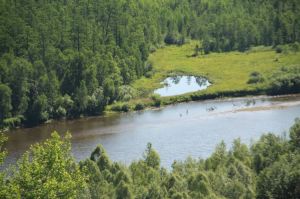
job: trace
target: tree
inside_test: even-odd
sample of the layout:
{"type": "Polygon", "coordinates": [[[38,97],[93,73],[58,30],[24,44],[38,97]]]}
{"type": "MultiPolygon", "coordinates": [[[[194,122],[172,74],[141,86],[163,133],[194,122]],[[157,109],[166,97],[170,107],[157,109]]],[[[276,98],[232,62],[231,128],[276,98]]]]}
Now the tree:
{"type": "MultiPolygon", "coordinates": [[[[299,14],[300,4],[295,0],[290,0],[283,3],[278,1],[267,1],[263,5],[258,1],[229,0],[220,2],[187,0],[178,1],[164,0],[166,1],[155,0],[131,1],[133,0],[87,1],[80,0],[72,1],[46,1],[42,3],[35,1],[4,1],[0,4],[0,83],[8,86],[11,90],[11,115],[6,117],[21,117],[32,109],[32,105],[38,96],[47,96],[49,118],[72,117],[77,117],[81,114],[100,114],[104,109],[95,108],[97,103],[93,96],[95,89],[103,88],[103,94],[106,101],[103,106],[120,99],[119,92],[120,86],[126,86],[144,75],[149,77],[152,73],[147,69],[146,64],[149,54],[165,44],[183,45],[188,39],[196,40],[201,43],[201,49],[204,53],[229,51],[233,50],[246,51],[250,46],[294,43],[293,51],[299,50],[296,42],[300,42],[300,25],[299,14]],[[88,109],[83,103],[79,107],[79,102],[69,110],[58,104],[57,100],[66,94],[75,101],[76,96],[81,85],[81,81],[85,81],[85,85],[87,89],[88,109]],[[261,9],[252,9],[256,7],[261,9]]],[[[270,86],[270,94],[299,92],[299,75],[292,74],[285,77],[274,78],[270,86]]],[[[196,46],[194,55],[198,54],[200,49],[196,46]]],[[[254,82],[262,79],[254,76],[254,82]]]]}
{"type": "Polygon", "coordinates": [[[80,171],[78,167],[70,153],[71,148],[70,141],[71,137],[69,133],[62,139],[57,132],[53,132],[50,139],[48,139],[42,144],[37,144],[31,147],[30,151],[24,154],[20,161],[18,163],[18,169],[13,173],[11,183],[18,188],[21,198],[88,198],[87,187],[84,176],[80,171]]]}
{"type": "MultiPolygon", "coordinates": [[[[1,172],[0,170],[0,198],[20,198],[19,191],[18,193],[17,187],[7,183],[7,178],[8,180],[9,176],[3,169],[1,172]]],[[[0,165],[1,167],[7,154],[7,151],[3,148],[4,144],[7,140],[7,137],[3,135],[5,134],[0,133],[0,165]]]]}
{"type": "Polygon", "coordinates": [[[300,119],[296,119],[295,124],[291,127],[290,132],[290,136],[292,145],[297,149],[298,148],[300,148],[300,119]]]}
{"type": "Polygon", "coordinates": [[[28,80],[31,76],[32,72],[32,65],[27,61],[21,58],[17,59],[16,58],[12,64],[11,69],[10,81],[9,85],[12,91],[12,95],[11,100],[13,108],[13,111],[14,115],[21,115],[25,113],[28,107],[29,97],[28,98],[29,88],[29,84],[28,80]]]}
{"type": "Polygon", "coordinates": [[[48,109],[48,102],[47,97],[43,94],[44,95],[37,96],[37,97],[29,107],[29,108],[26,113],[26,120],[27,124],[31,126],[34,125],[38,124],[47,120],[48,120],[49,116],[48,109]]]}
{"type": "Polygon", "coordinates": [[[273,164],[274,161],[278,160],[280,156],[284,153],[286,149],[285,145],[283,141],[280,137],[276,136],[273,134],[267,134],[262,136],[258,142],[252,146],[251,151],[252,149],[253,165],[255,170],[258,174],[264,169],[269,166],[273,164]]]}
{"type": "Polygon", "coordinates": [[[194,55],[195,56],[197,57],[199,54],[199,49],[200,51],[198,43],[195,47],[194,52],[195,50],[194,55]]]}
{"type": "Polygon", "coordinates": [[[98,145],[94,151],[92,153],[90,158],[91,160],[96,162],[101,172],[102,171],[106,169],[108,169],[109,170],[111,166],[111,162],[105,150],[102,145],[98,145]]]}
{"type": "Polygon", "coordinates": [[[104,83],[103,84],[103,89],[104,95],[107,99],[107,101],[111,103],[116,97],[116,90],[115,85],[113,80],[109,78],[110,79],[105,79],[104,83]]]}
{"type": "Polygon", "coordinates": [[[299,198],[300,190],[299,191],[300,177],[300,154],[289,155],[287,154],[283,156],[278,161],[274,161],[272,165],[261,172],[258,177],[257,184],[257,199],[268,198],[273,198],[277,199],[286,198],[296,199],[299,198]]]}
{"type": "Polygon", "coordinates": [[[145,159],[145,163],[150,167],[155,168],[153,169],[158,169],[160,166],[160,158],[158,154],[155,150],[152,149],[152,145],[153,144],[149,143],[147,144],[147,148],[144,155],[145,159]]]}
{"type": "Polygon", "coordinates": [[[118,185],[116,189],[116,198],[119,199],[128,199],[135,198],[132,195],[130,188],[126,183],[122,180],[118,185]]]}
{"type": "Polygon", "coordinates": [[[86,87],[85,81],[83,79],[80,83],[80,86],[76,89],[75,94],[75,101],[77,109],[80,112],[78,113],[83,113],[86,109],[88,105],[88,91],[86,87]]]}
{"type": "Polygon", "coordinates": [[[12,110],[11,102],[11,98],[12,92],[10,88],[6,85],[4,84],[0,84],[0,117],[0,124],[2,124],[3,120],[6,118],[10,117],[11,115],[10,111],[12,110]]]}
{"type": "Polygon", "coordinates": [[[228,157],[226,156],[227,152],[226,151],[226,146],[223,140],[216,148],[213,154],[207,159],[205,163],[207,168],[210,169],[216,170],[218,167],[222,167],[225,164],[228,157]]]}

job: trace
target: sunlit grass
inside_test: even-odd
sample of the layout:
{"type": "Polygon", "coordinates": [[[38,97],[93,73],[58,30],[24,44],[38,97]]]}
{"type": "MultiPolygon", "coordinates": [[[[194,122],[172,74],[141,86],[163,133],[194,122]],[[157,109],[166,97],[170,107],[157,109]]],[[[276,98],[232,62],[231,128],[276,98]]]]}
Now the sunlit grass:
{"type": "Polygon", "coordinates": [[[155,73],[151,78],[143,78],[137,81],[132,85],[138,90],[150,93],[155,89],[161,87],[160,82],[172,72],[181,72],[187,74],[198,76],[205,76],[214,84],[205,91],[200,91],[197,93],[207,93],[207,94],[238,90],[237,91],[263,89],[266,83],[254,84],[247,84],[250,74],[255,71],[260,73],[267,79],[271,76],[274,71],[279,69],[282,67],[289,67],[300,63],[300,52],[294,53],[295,52],[277,54],[271,47],[259,47],[249,51],[245,52],[213,53],[206,55],[200,55],[196,57],[191,56],[197,43],[194,41],[182,46],[168,46],[158,50],[154,53],[150,55],[149,60],[153,65],[155,73]]]}
{"type": "Polygon", "coordinates": [[[162,86],[161,82],[171,74],[182,74],[198,76],[203,76],[209,79],[212,84],[208,89],[192,93],[188,93],[178,96],[160,98],[161,104],[164,105],[193,100],[210,99],[220,97],[235,97],[240,96],[266,94],[269,78],[283,67],[288,68],[300,64],[300,52],[277,53],[270,47],[259,46],[245,52],[212,53],[208,55],[200,55],[197,57],[193,57],[195,47],[197,43],[193,41],[188,44],[181,46],[169,46],[159,49],[150,55],[149,60],[152,63],[154,75],[150,78],[143,77],[135,82],[131,85],[141,93],[140,97],[127,102],[117,102],[106,107],[106,112],[115,111],[120,111],[135,110],[136,104],[143,104],[144,108],[156,106],[154,101],[151,97],[154,90],[162,86]],[[266,81],[256,84],[248,84],[251,72],[259,72],[266,81]]]}

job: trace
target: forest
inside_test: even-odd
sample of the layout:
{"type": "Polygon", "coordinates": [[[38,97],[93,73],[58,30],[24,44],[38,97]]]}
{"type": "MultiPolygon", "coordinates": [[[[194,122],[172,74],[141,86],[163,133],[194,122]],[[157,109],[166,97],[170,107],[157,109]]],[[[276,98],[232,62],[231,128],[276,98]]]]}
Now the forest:
{"type": "MultiPolygon", "coordinates": [[[[141,77],[151,75],[152,66],[148,59],[149,54],[166,45],[181,45],[190,40],[196,40],[202,44],[196,48],[202,53],[207,54],[211,52],[245,51],[252,46],[263,45],[277,47],[284,44],[291,44],[300,41],[300,5],[298,0],[283,1],[279,0],[255,0],[251,1],[239,0],[138,0],[1,0],[0,7],[0,128],[22,126],[33,126],[52,119],[71,118],[87,115],[98,115],[102,113],[106,106],[116,101],[125,101],[144,95],[130,85],[141,77]]],[[[292,80],[286,76],[277,78],[274,84],[275,91],[281,93],[290,92],[283,87],[293,81],[296,86],[300,76],[291,75],[292,80]]],[[[279,47],[278,51],[283,50],[279,47]]]]}
{"type": "MultiPolygon", "coordinates": [[[[101,144],[92,152],[90,158],[77,163],[71,154],[70,134],[67,133],[65,137],[61,137],[57,132],[53,133],[51,138],[40,144],[33,145],[19,160],[16,166],[0,172],[0,198],[104,198],[128,199],[133,198],[150,199],[172,198],[176,199],[199,198],[208,198],[253,199],[251,198],[263,199],[267,198],[280,199],[286,198],[293,199],[298,199],[300,194],[300,120],[297,119],[287,135],[278,136],[271,133],[265,134],[256,142],[249,147],[242,143],[240,139],[235,140],[229,150],[222,141],[208,159],[198,159],[188,158],[184,161],[175,161],[170,168],[165,168],[160,165],[160,157],[149,142],[141,159],[133,162],[129,165],[111,161],[101,144]]],[[[7,152],[2,148],[6,138],[1,134],[0,145],[1,149],[0,160],[2,164],[7,152]]]]}

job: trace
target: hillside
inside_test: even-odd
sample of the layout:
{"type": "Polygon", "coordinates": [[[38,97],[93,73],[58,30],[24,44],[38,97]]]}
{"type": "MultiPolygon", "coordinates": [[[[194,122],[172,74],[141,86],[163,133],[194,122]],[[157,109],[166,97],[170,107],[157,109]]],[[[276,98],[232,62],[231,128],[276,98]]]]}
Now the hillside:
{"type": "MultiPolygon", "coordinates": [[[[86,0],[20,1],[2,0],[0,6],[0,105],[1,109],[0,122],[1,127],[33,126],[52,119],[71,118],[90,115],[98,115],[102,113],[106,106],[116,101],[130,100],[136,97],[136,92],[129,84],[148,74],[151,67],[147,61],[149,54],[166,45],[182,45],[191,39],[200,41],[205,54],[212,52],[248,51],[250,47],[259,45],[272,46],[295,43],[300,41],[300,22],[299,18],[300,8],[297,0],[284,1],[278,0],[256,1],[232,0],[221,1],[217,0],[167,0],[163,1],[155,0],[128,0],[90,1],[86,0]]],[[[242,75],[240,80],[230,80],[227,85],[217,82],[224,80],[214,74],[213,68],[204,70],[200,75],[208,75],[217,85],[211,88],[217,91],[227,89],[234,84],[238,90],[246,86],[244,82],[252,66],[243,73],[239,71],[228,71],[228,65],[221,69],[229,73],[242,75]]],[[[265,57],[270,62],[275,56],[266,52],[257,57],[259,59],[265,57]]],[[[176,68],[180,63],[184,67],[192,67],[176,58],[176,68]]],[[[267,70],[265,65],[261,68],[254,68],[260,71],[267,70]]],[[[218,63],[223,55],[215,55],[218,63]]],[[[160,56],[164,56],[164,50],[159,50],[160,56]]],[[[227,59],[236,58],[230,53],[227,59]]],[[[270,70],[275,66],[280,64],[272,64],[270,70]]]]}

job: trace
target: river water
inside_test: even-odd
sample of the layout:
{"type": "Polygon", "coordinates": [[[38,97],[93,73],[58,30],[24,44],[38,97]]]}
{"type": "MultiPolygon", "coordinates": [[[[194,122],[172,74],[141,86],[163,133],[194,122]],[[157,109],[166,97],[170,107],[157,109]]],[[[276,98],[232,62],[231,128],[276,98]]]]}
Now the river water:
{"type": "Polygon", "coordinates": [[[212,153],[216,145],[224,140],[229,148],[235,138],[241,138],[242,142],[249,144],[258,139],[263,133],[270,132],[280,135],[284,135],[284,132],[288,132],[296,117],[300,117],[300,96],[294,96],[274,98],[261,97],[251,98],[241,98],[184,103],[169,106],[161,109],[112,115],[113,116],[87,118],[78,120],[54,122],[33,128],[21,129],[17,129],[6,133],[9,138],[6,147],[9,153],[5,164],[14,163],[32,144],[49,138],[52,131],[56,130],[62,133],[68,131],[72,132],[72,153],[78,161],[87,158],[95,147],[99,144],[103,145],[112,160],[121,162],[128,164],[132,161],[141,158],[148,142],[152,143],[154,148],[159,152],[163,166],[169,167],[174,160],[184,160],[189,156],[196,158],[206,158],[212,153]]]}

